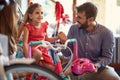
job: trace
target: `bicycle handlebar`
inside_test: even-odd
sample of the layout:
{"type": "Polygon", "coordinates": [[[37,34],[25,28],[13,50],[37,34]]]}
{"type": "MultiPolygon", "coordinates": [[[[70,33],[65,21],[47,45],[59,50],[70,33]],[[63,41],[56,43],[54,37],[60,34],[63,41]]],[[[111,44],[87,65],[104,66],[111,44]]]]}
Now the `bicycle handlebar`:
{"type": "MultiPolygon", "coordinates": [[[[46,48],[50,48],[54,50],[59,50],[61,48],[59,47],[53,47],[53,46],[50,42],[46,41],[41,40],[43,41],[33,41],[28,44],[31,46],[39,44],[41,44],[36,47],[42,46],[46,48]]],[[[73,43],[77,41],[74,37],[73,39],[70,39],[66,40],[66,42],[62,45],[63,44],[59,45],[64,49],[66,49],[69,42],[72,42],[73,43]]]]}

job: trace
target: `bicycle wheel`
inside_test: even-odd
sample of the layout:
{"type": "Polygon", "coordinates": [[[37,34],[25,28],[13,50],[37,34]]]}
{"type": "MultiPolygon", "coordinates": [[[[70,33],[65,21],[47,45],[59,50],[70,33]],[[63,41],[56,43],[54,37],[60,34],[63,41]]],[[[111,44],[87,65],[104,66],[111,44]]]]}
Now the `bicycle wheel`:
{"type": "MultiPolygon", "coordinates": [[[[16,73],[16,72],[25,72],[26,70],[27,72],[31,72],[31,73],[37,73],[37,74],[40,74],[41,76],[45,76],[46,78],[50,80],[64,80],[57,74],[55,72],[50,70],[44,67],[42,67],[38,65],[34,65],[32,64],[31,66],[30,64],[14,64],[9,66],[5,66],[5,72],[6,72],[6,75],[10,75],[11,73],[16,73]]],[[[9,77],[10,79],[7,80],[14,79],[9,77]]],[[[8,77],[8,76],[7,76],[8,77]]]]}

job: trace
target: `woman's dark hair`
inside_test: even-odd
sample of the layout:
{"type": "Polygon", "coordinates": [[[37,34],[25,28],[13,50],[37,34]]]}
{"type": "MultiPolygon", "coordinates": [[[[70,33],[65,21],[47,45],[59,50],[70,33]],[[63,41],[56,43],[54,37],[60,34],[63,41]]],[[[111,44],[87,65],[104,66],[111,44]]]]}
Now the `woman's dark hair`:
{"type": "Polygon", "coordinates": [[[97,14],[98,11],[97,8],[94,4],[90,2],[87,2],[77,7],[77,12],[85,12],[86,17],[87,19],[91,17],[93,17],[95,21],[97,14]]]}
{"type": "Polygon", "coordinates": [[[0,0],[0,10],[2,10],[5,6],[11,4],[16,2],[13,0],[0,0]]]}

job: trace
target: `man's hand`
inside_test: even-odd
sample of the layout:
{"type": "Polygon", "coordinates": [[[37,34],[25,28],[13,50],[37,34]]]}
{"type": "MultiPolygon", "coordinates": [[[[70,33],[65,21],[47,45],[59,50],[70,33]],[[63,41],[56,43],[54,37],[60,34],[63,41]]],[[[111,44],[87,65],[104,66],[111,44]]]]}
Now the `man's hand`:
{"type": "Polygon", "coordinates": [[[65,43],[66,39],[67,41],[67,37],[63,32],[59,32],[58,37],[59,38],[61,43],[65,43]]]}

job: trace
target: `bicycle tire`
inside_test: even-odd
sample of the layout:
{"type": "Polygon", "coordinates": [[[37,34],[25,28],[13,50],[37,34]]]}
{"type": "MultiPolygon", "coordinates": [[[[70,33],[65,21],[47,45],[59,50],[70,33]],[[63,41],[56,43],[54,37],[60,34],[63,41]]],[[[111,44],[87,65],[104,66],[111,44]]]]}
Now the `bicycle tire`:
{"type": "Polygon", "coordinates": [[[53,71],[52,71],[49,69],[38,65],[28,64],[11,64],[13,65],[5,66],[5,71],[6,75],[12,73],[12,72],[21,71],[26,71],[38,73],[38,74],[43,75],[49,79],[52,80],[63,80],[60,76],[53,71]]]}

